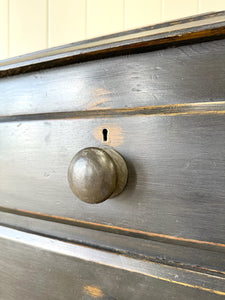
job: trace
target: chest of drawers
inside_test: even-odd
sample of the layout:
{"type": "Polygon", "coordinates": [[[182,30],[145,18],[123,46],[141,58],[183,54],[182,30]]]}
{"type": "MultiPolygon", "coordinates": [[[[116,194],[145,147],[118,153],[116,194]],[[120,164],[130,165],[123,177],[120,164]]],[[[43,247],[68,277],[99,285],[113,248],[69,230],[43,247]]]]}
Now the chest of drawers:
{"type": "MultiPolygon", "coordinates": [[[[225,297],[225,120],[225,12],[203,15],[73,44],[13,58],[0,63],[0,272],[0,299],[195,299],[221,299],[225,297]],[[117,196],[98,204],[92,204],[80,201],[71,191],[68,181],[68,169],[73,156],[81,150],[90,147],[118,151],[127,163],[128,177],[125,189],[117,196]]],[[[89,193],[94,195],[100,178],[98,173],[89,193]]]]}

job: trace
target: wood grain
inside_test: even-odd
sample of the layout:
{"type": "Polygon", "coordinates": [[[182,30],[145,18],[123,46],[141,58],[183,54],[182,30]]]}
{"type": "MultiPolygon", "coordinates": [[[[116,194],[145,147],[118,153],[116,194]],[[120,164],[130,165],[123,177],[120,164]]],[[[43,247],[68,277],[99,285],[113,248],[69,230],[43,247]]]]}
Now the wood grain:
{"type": "Polygon", "coordinates": [[[144,53],[122,56],[78,64],[15,76],[0,79],[0,116],[6,116],[43,113],[77,111],[97,111],[107,109],[127,108],[173,104],[224,101],[225,89],[225,40],[221,40],[144,53]]]}
{"type": "Polygon", "coordinates": [[[224,244],[224,208],[225,179],[224,175],[225,137],[224,116],[216,113],[211,115],[167,116],[154,116],[123,118],[114,118],[114,123],[121,128],[123,135],[123,143],[115,147],[127,161],[129,176],[128,184],[126,190],[117,198],[108,200],[100,205],[88,205],[77,200],[70,190],[67,181],[67,170],[72,157],[80,150],[85,147],[94,146],[100,147],[110,145],[96,139],[94,130],[103,124],[107,127],[108,119],[90,119],[47,121],[39,121],[2,123],[0,127],[1,142],[0,153],[0,205],[6,207],[25,210],[79,220],[121,227],[184,238],[224,244]]]}
{"type": "Polygon", "coordinates": [[[155,299],[171,299],[175,297],[185,299],[193,299],[197,297],[200,299],[223,299],[225,294],[224,285],[224,279],[219,277],[162,265],[149,262],[141,261],[120,255],[109,253],[69,243],[65,243],[46,238],[1,227],[1,244],[2,250],[0,256],[0,260],[2,267],[5,271],[0,273],[0,277],[3,284],[1,287],[1,295],[5,300],[30,298],[35,299],[82,299],[83,296],[87,300],[87,295],[92,296],[97,294],[99,299],[149,299],[149,295],[155,299]],[[25,254],[26,261],[23,260],[25,254]]]}

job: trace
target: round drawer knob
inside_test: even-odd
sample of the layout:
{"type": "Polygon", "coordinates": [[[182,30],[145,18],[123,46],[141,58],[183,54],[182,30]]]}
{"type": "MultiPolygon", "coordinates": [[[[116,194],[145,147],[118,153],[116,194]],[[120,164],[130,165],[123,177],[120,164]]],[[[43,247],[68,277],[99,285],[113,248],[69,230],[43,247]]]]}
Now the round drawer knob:
{"type": "Polygon", "coordinates": [[[82,201],[93,204],[102,202],[109,198],[115,197],[122,192],[127,182],[128,173],[126,163],[122,156],[117,152],[111,149],[106,148],[102,149],[93,147],[86,148],[78,152],[71,161],[68,171],[68,180],[72,191],[82,201]]]}

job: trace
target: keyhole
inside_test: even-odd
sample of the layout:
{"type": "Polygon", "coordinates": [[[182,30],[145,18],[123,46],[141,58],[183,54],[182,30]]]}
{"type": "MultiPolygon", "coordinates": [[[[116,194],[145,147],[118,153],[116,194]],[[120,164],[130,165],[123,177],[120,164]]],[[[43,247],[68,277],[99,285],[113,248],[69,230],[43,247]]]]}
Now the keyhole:
{"type": "Polygon", "coordinates": [[[106,142],[108,138],[108,130],[107,129],[103,129],[102,131],[103,137],[103,141],[106,142]]]}

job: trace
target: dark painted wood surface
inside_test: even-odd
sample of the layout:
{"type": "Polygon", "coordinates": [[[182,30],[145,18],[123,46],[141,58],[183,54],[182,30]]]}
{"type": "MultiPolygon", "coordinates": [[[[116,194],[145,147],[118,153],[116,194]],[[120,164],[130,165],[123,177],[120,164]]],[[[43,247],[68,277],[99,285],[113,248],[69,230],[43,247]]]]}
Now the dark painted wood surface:
{"type": "Polygon", "coordinates": [[[216,39],[222,39],[225,35],[225,11],[210,13],[205,14],[172,21],[125,32],[118,33],[106,36],[76,43],[45,50],[10,59],[0,62],[0,77],[39,70],[63,65],[91,60],[101,59],[102,58],[129,54],[147,50],[148,51],[167,47],[168,45],[171,46],[216,39]]]}
{"type": "Polygon", "coordinates": [[[225,277],[225,255],[221,248],[207,245],[208,250],[204,249],[204,245],[197,245],[193,243],[186,243],[186,244],[164,239],[160,241],[142,238],[98,230],[90,228],[86,228],[77,226],[60,223],[53,221],[41,220],[38,215],[37,218],[20,215],[13,213],[0,212],[0,225],[9,227],[58,240],[76,243],[77,244],[91,247],[109,252],[125,255],[134,258],[142,260],[149,261],[181,268],[188,269],[221,277],[225,277]]]}
{"type": "Polygon", "coordinates": [[[136,117],[83,119],[51,121],[38,121],[1,123],[0,166],[0,206],[30,211],[88,222],[104,224],[109,227],[114,226],[184,238],[225,244],[224,236],[225,224],[224,216],[225,206],[224,200],[225,186],[225,135],[224,110],[216,112],[181,115],[173,115],[136,117]],[[125,191],[117,198],[108,200],[101,204],[95,205],[86,204],[76,199],[69,188],[67,180],[67,170],[72,157],[83,148],[91,146],[103,146],[105,145],[113,147],[119,151],[127,161],[129,173],[128,185],[125,191]],[[102,129],[106,127],[109,131],[108,143],[102,142],[102,129]]]}
{"type": "Polygon", "coordinates": [[[195,272],[134,259],[125,256],[92,249],[88,247],[82,247],[72,243],[65,243],[42,237],[25,233],[10,229],[0,227],[1,233],[1,245],[0,260],[1,270],[0,274],[1,286],[1,298],[5,300],[44,299],[125,299],[189,299],[224,299],[225,293],[224,279],[219,277],[195,272]]]}
{"type": "Polygon", "coordinates": [[[188,103],[224,100],[225,90],[225,39],[218,41],[214,41],[138,54],[127,55],[88,62],[36,72],[3,78],[0,81],[0,116],[41,113],[87,110],[112,109],[131,107],[188,103]]]}
{"type": "Polygon", "coordinates": [[[225,12],[221,12],[158,25],[39,52],[0,62],[0,223],[6,227],[0,227],[0,299],[90,299],[95,298],[110,299],[210,299],[224,298],[225,244],[225,171],[225,97],[225,12]],[[129,180],[126,190],[118,197],[97,205],[82,203],[71,193],[67,180],[67,170],[72,157],[80,150],[89,146],[111,147],[119,151],[127,161],[129,172],[129,180]],[[104,143],[102,129],[108,129],[108,140],[104,143]],[[21,230],[8,229],[10,226],[21,230]]]}

